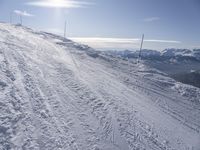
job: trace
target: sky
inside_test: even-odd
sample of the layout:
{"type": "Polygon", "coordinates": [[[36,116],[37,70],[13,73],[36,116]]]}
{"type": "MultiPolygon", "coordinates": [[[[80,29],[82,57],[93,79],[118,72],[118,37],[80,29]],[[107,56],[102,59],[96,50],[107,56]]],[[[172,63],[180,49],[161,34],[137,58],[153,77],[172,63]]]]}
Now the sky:
{"type": "Polygon", "coordinates": [[[148,49],[162,50],[166,48],[187,48],[191,49],[196,48],[200,48],[200,0],[0,0],[0,21],[5,22],[10,22],[10,16],[12,16],[12,23],[20,23],[20,16],[22,16],[23,25],[39,30],[55,33],[63,36],[65,20],[67,24],[66,29],[66,36],[73,40],[90,46],[97,49],[110,50],[139,49],[142,35],[143,33],[145,35],[143,48],[148,49]]]}

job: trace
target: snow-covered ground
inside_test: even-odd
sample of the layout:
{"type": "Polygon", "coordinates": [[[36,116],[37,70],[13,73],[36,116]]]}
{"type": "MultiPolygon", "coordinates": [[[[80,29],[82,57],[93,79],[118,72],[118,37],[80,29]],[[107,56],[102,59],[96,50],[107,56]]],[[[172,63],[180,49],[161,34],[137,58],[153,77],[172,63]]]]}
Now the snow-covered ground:
{"type": "Polygon", "coordinates": [[[55,150],[59,149],[66,150],[172,150],[200,150],[200,89],[176,82],[165,74],[155,69],[148,67],[142,63],[138,64],[107,56],[102,53],[95,54],[91,49],[55,35],[42,32],[36,32],[28,28],[0,23],[0,150],[11,149],[17,150],[21,149],[25,149],[55,150]]]}

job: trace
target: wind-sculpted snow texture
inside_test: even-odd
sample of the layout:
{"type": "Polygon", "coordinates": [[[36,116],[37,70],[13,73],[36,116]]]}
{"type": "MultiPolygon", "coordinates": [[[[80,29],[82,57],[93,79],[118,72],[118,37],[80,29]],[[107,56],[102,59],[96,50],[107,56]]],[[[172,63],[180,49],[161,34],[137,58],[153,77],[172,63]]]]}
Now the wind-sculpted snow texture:
{"type": "Polygon", "coordinates": [[[42,32],[36,32],[30,29],[24,27],[5,24],[1,23],[0,26],[0,150],[7,150],[11,149],[16,150],[74,150],[200,150],[200,90],[194,87],[184,85],[173,80],[163,73],[142,64],[136,64],[117,58],[113,58],[100,53],[97,53],[91,49],[55,35],[42,32]]]}

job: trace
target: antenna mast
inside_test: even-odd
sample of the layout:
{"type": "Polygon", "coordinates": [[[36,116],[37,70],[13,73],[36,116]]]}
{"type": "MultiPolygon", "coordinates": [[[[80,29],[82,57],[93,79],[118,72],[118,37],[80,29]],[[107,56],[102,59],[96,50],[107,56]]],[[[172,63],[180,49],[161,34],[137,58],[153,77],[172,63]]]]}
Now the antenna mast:
{"type": "Polygon", "coordinates": [[[10,16],[10,24],[12,24],[12,15],[13,13],[11,11],[10,16]]]}
{"type": "Polygon", "coordinates": [[[65,20],[64,31],[64,38],[66,38],[66,22],[65,20]]]}
{"type": "Polygon", "coordinates": [[[22,15],[18,15],[20,16],[20,23],[22,26],[22,15]]]}
{"type": "Polygon", "coordinates": [[[141,52],[143,47],[144,35],[143,33],[142,38],[141,44],[140,47],[139,56],[138,63],[141,58],[141,52]]]}

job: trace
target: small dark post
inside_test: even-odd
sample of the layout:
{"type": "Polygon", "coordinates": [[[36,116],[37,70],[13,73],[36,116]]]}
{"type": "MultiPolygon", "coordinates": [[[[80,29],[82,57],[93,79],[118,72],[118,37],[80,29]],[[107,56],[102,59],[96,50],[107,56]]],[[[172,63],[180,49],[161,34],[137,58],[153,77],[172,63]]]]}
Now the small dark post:
{"type": "Polygon", "coordinates": [[[141,58],[141,53],[143,45],[144,37],[144,33],[142,36],[142,39],[140,47],[140,48],[139,54],[138,63],[141,58]]]}
{"type": "Polygon", "coordinates": [[[20,23],[22,26],[22,15],[18,15],[20,16],[20,23]]]}
{"type": "Polygon", "coordinates": [[[11,11],[10,16],[10,24],[12,24],[12,17],[13,13],[11,11]]]}
{"type": "Polygon", "coordinates": [[[64,31],[64,38],[66,38],[66,22],[65,20],[64,31]]]}

